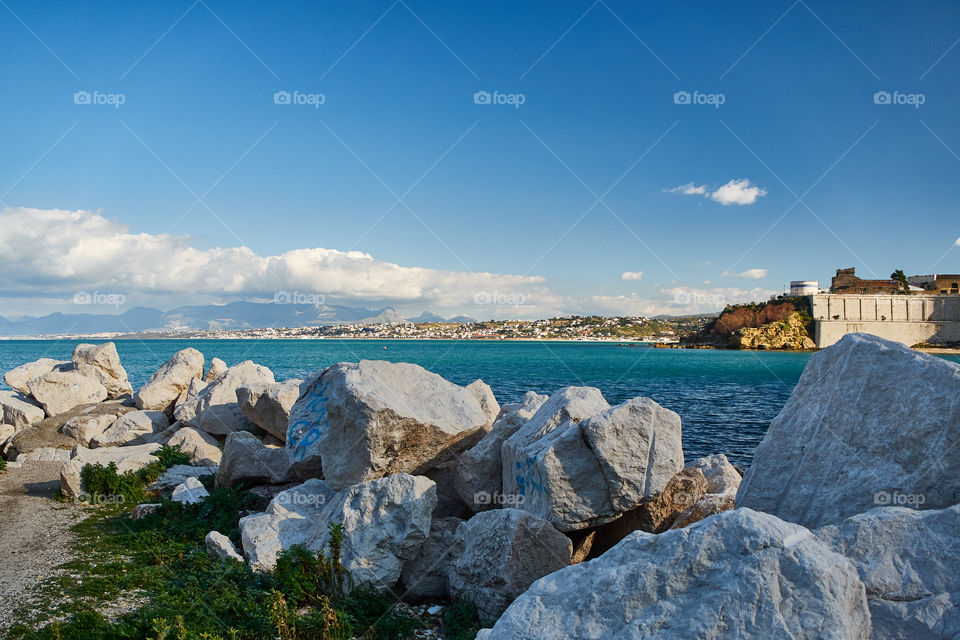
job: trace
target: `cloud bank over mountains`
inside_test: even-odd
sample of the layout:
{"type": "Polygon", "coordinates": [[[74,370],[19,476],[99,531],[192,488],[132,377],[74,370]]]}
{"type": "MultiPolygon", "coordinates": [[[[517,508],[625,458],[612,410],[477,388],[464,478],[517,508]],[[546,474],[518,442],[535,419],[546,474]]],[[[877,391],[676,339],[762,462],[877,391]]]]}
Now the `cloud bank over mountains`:
{"type": "MultiPolygon", "coordinates": [[[[313,295],[329,304],[392,305],[406,313],[425,309],[463,313],[480,318],[528,318],[577,313],[640,315],[699,313],[719,309],[716,296],[741,298],[755,295],[764,300],[771,291],[726,289],[679,297],[675,289],[661,289],[657,297],[595,295],[576,299],[551,292],[545,278],[538,276],[443,270],[397,264],[380,260],[367,253],[323,248],[294,249],[278,255],[261,256],[247,247],[197,249],[186,235],[136,233],[96,212],[15,208],[0,211],[0,269],[5,275],[0,287],[0,315],[43,314],[53,311],[102,313],[110,310],[70,307],[79,293],[120,296],[126,305],[166,307],[189,303],[222,303],[241,300],[273,302],[280,292],[313,295]]],[[[622,281],[637,281],[643,276],[641,272],[624,273],[622,281]]]]}

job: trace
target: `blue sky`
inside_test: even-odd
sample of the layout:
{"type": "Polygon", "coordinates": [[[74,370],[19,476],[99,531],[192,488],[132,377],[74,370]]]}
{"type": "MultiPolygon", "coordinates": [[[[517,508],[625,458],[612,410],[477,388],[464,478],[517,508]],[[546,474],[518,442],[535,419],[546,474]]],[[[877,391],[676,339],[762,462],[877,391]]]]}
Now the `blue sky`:
{"type": "Polygon", "coordinates": [[[896,267],[909,273],[960,272],[960,179],[960,6],[953,2],[791,3],[482,2],[176,2],[152,3],[2,1],[3,82],[0,226],[0,315],[80,310],[72,303],[78,291],[120,293],[126,302],[167,308],[186,302],[272,299],[279,289],[315,294],[330,302],[487,317],[536,317],[558,313],[646,314],[708,311],[730,301],[765,298],[793,279],[818,279],[825,286],[836,267],[855,266],[862,276],[885,277],[896,267]],[[499,94],[520,105],[475,103],[479,91],[499,94]],[[74,94],[83,90],[106,104],[75,104],[74,94]],[[306,104],[275,104],[278,90],[306,104]],[[678,91],[709,103],[676,104],[678,91]],[[876,104],[878,91],[906,104],[876,104]],[[668,191],[690,183],[698,193],[668,191]]]}

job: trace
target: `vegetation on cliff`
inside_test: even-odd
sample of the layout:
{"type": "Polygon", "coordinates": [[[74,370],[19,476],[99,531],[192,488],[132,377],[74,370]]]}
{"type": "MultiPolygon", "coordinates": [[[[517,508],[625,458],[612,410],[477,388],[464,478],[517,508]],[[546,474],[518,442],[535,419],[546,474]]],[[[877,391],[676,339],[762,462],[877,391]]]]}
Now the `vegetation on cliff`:
{"type": "Polygon", "coordinates": [[[707,324],[697,337],[696,341],[732,348],[749,349],[809,349],[814,347],[811,335],[813,323],[807,298],[782,296],[777,299],[766,302],[727,306],[717,318],[707,324]]]}

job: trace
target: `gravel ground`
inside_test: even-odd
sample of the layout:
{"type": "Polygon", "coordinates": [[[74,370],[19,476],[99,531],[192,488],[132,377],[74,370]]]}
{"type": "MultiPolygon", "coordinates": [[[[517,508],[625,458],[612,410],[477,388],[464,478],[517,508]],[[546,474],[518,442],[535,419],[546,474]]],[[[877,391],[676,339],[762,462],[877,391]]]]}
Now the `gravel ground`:
{"type": "Polygon", "coordinates": [[[17,622],[17,611],[35,601],[36,596],[31,593],[41,580],[58,573],[58,565],[72,559],[74,535],[70,528],[84,517],[83,509],[73,504],[54,501],[50,498],[59,487],[59,470],[63,463],[47,462],[25,462],[21,468],[11,468],[0,474],[0,566],[0,632],[17,622]]]}

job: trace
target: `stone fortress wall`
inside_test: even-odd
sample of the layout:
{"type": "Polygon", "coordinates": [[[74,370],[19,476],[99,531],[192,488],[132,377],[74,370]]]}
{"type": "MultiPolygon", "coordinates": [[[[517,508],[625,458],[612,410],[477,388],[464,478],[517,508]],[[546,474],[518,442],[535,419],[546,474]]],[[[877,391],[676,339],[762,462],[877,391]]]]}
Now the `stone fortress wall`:
{"type": "Polygon", "coordinates": [[[816,326],[814,339],[818,348],[830,346],[848,333],[861,332],[900,342],[908,346],[920,343],[951,343],[960,342],[960,295],[874,295],[816,294],[810,296],[812,313],[816,326]]]}

